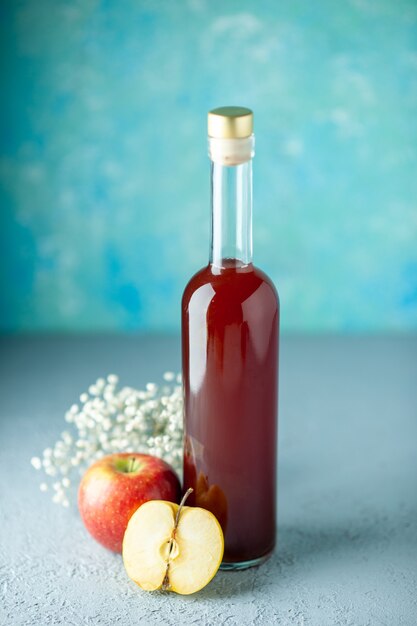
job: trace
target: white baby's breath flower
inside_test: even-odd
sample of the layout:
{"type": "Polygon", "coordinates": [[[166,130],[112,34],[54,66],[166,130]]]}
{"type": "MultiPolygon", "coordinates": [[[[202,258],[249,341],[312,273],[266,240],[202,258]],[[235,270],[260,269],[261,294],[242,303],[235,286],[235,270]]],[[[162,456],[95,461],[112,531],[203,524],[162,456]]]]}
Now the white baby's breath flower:
{"type": "Polygon", "coordinates": [[[45,492],[52,488],[52,500],[68,508],[79,478],[90,464],[108,454],[116,452],[141,452],[159,456],[172,465],[177,472],[181,472],[182,462],[182,422],[183,406],[181,382],[181,375],[167,371],[163,376],[164,384],[160,386],[153,382],[149,383],[141,390],[130,387],[118,388],[119,378],[113,373],[104,378],[98,378],[79,398],[81,405],[73,404],[65,414],[65,419],[72,431],[64,430],[59,440],[51,447],[46,448],[41,456],[32,458],[31,463],[34,468],[42,471],[53,480],[49,484],[43,481],[40,485],[40,490],[45,492]]]}
{"type": "Polygon", "coordinates": [[[42,465],[42,462],[40,458],[38,457],[32,457],[31,462],[32,466],[37,470],[41,469],[42,465]]]}

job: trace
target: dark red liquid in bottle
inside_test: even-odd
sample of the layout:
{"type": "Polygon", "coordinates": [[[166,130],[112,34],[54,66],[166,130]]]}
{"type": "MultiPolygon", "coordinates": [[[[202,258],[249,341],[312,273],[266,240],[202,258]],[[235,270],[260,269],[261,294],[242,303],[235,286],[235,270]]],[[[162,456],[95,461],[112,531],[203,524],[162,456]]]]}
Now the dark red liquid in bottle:
{"type": "Polygon", "coordinates": [[[194,276],[185,289],[182,304],[183,371],[185,410],[184,488],[194,488],[189,503],[211,510],[221,523],[225,536],[224,564],[246,564],[268,555],[274,549],[276,530],[276,459],[279,303],[275,288],[266,275],[251,264],[243,266],[239,261],[225,260],[222,268],[208,266],[194,276]]]}

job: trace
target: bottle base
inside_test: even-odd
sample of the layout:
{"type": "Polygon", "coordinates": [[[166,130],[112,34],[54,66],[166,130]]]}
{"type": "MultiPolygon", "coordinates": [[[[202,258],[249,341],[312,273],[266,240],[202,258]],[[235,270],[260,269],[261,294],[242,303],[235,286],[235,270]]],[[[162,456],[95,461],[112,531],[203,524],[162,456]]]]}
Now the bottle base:
{"type": "Polygon", "coordinates": [[[269,559],[273,552],[272,549],[270,552],[258,558],[246,561],[236,562],[222,562],[220,566],[220,570],[225,571],[237,571],[247,569],[258,566],[262,564],[269,559]]]}

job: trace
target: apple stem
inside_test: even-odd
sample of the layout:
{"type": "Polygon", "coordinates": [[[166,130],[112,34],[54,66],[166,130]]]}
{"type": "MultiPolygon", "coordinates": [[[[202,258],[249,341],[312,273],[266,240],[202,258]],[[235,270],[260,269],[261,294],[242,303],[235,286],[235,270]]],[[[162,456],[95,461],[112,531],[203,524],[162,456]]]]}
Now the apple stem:
{"type": "Polygon", "coordinates": [[[193,491],[193,488],[190,487],[186,492],[183,497],[179,505],[175,520],[174,532],[174,534],[176,530],[178,525],[181,512],[184,505],[189,496],[193,491]]]}
{"type": "Polygon", "coordinates": [[[168,552],[167,565],[165,575],[162,584],[162,590],[165,591],[169,589],[170,585],[169,580],[169,576],[170,556],[173,548],[175,537],[176,531],[178,526],[181,513],[186,501],[191,493],[193,492],[193,488],[189,488],[186,492],[182,498],[175,518],[175,522],[174,527],[170,541],[169,554],[168,552]]]}

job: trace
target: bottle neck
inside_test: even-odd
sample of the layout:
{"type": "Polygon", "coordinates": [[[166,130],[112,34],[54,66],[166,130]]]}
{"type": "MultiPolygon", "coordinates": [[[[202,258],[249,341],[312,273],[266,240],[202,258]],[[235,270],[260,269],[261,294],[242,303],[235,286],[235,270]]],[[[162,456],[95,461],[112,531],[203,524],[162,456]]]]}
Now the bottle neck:
{"type": "Polygon", "coordinates": [[[223,268],[233,266],[245,266],[252,263],[252,159],[236,165],[227,165],[217,162],[211,162],[211,195],[212,207],[210,264],[216,268],[223,268]]]}

